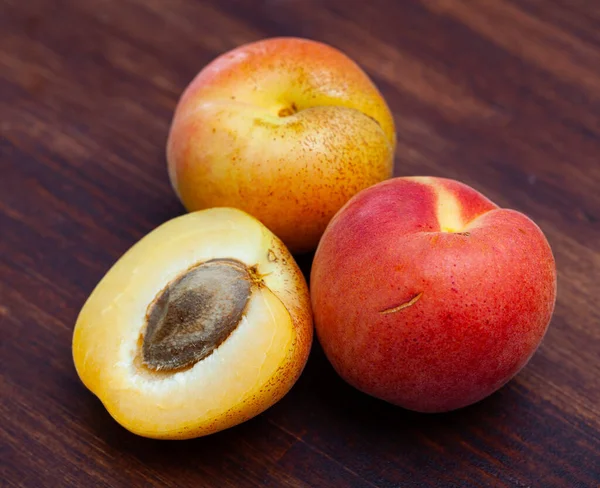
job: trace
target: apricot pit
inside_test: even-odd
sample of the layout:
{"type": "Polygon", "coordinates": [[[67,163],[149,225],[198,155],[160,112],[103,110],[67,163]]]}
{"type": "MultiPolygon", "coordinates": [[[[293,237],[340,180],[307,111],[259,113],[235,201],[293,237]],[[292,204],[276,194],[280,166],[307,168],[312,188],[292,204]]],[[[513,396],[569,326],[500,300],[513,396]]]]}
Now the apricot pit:
{"type": "Polygon", "coordinates": [[[158,296],[147,315],[147,323],[143,346],[143,361],[146,366],[159,370],[173,370],[185,367],[203,359],[207,356],[230,335],[240,322],[251,294],[252,280],[248,269],[244,264],[232,260],[218,259],[197,265],[167,286],[158,296]]]}

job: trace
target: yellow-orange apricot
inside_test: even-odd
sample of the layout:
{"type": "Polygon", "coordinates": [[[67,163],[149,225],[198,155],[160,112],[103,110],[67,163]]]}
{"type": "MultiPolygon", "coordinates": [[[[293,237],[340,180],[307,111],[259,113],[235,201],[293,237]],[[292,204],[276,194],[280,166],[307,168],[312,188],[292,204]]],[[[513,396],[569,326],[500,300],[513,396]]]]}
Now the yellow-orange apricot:
{"type": "Polygon", "coordinates": [[[178,104],[171,127],[167,147],[168,168],[172,185],[185,207],[191,211],[217,206],[237,207],[256,217],[277,235],[293,253],[314,250],[328,222],[338,209],[358,191],[392,176],[393,158],[396,141],[393,118],[385,101],[373,83],[355,62],[333,47],[311,40],[292,38],[275,38],[244,45],[219,57],[203,69],[185,90],[178,104]]]}
{"type": "Polygon", "coordinates": [[[207,435],[240,423],[260,413],[283,397],[299,377],[307,359],[312,339],[312,320],[306,283],[294,260],[280,240],[258,221],[242,211],[229,208],[217,208],[192,213],[173,219],[154,230],[125,253],[98,284],[81,311],[74,330],[73,357],[80,379],[103,403],[115,420],[133,433],[152,438],[183,439],[207,435]]]}

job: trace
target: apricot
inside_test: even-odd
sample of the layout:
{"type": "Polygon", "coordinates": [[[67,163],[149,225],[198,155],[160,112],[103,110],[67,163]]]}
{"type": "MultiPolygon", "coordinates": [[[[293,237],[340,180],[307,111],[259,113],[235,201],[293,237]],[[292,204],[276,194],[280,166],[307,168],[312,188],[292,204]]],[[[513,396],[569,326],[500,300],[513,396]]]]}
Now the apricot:
{"type": "Polygon", "coordinates": [[[115,420],[131,432],[147,437],[165,439],[184,439],[207,435],[238,424],[260,413],[283,397],[299,377],[308,356],[312,338],[312,319],[306,283],[294,260],[280,240],[258,221],[242,211],[229,208],[218,208],[188,214],[168,221],[143,238],[121,257],[95,288],[79,314],[73,336],[73,357],[77,372],[85,386],[98,397],[115,420]]]}
{"type": "Polygon", "coordinates": [[[456,409],[479,401],[503,386],[527,363],[541,342],[551,319],[556,297],[556,267],[550,246],[540,228],[524,214],[499,207],[473,188],[454,180],[421,177],[393,179],[360,192],[332,219],[318,247],[311,272],[311,295],[317,335],[329,360],[344,379],[366,393],[403,407],[423,412],[438,412],[456,409]]]}
{"type": "Polygon", "coordinates": [[[294,38],[275,38],[244,45],[219,57],[203,69],[184,91],[174,114],[167,145],[168,169],[172,185],[183,204],[190,211],[217,206],[239,207],[257,218],[282,239],[292,252],[314,251],[329,220],[348,199],[360,190],[392,176],[393,158],[396,141],[393,118],[385,101],[373,83],[355,62],[336,49],[318,42],[294,38]]]}

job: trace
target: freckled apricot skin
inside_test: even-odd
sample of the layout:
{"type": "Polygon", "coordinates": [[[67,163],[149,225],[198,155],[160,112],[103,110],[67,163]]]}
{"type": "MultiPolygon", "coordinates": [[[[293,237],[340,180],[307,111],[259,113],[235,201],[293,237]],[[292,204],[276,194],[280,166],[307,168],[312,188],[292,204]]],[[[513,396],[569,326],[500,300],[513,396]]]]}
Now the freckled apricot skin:
{"type": "Polygon", "coordinates": [[[540,228],[526,216],[513,210],[501,209],[475,190],[457,181],[435,178],[395,178],[360,192],[338,212],[327,228],[316,252],[311,273],[311,297],[317,335],[329,360],[340,375],[359,390],[402,407],[423,412],[442,412],[464,407],[488,396],[507,382],[526,364],[541,342],[552,316],[556,295],[556,267],[550,247],[540,228]]]}
{"type": "Polygon", "coordinates": [[[185,90],[176,109],[167,144],[168,169],[172,185],[185,207],[190,211],[217,206],[226,206],[240,208],[256,217],[281,238],[292,252],[313,251],[330,218],[355,192],[392,176],[395,132],[392,116],[382,96],[366,74],[349,58],[334,48],[318,42],[294,38],[274,38],[242,46],[219,57],[203,69],[185,90]]]}
{"type": "Polygon", "coordinates": [[[294,260],[280,240],[254,218],[237,209],[217,208],[187,214],[167,222],[147,235],[122,256],[97,285],[78,316],[72,343],[74,363],[80,379],[101,401],[116,421],[135,434],[156,439],[187,439],[207,435],[236,425],[257,415],[281,399],[297,380],[307,360],[312,340],[312,316],[306,283],[294,260]],[[141,347],[148,306],[167,284],[195,265],[216,258],[233,259],[253,268],[262,278],[262,283],[254,287],[240,325],[210,355],[186,369],[174,372],[153,372],[141,364],[141,347]]]}

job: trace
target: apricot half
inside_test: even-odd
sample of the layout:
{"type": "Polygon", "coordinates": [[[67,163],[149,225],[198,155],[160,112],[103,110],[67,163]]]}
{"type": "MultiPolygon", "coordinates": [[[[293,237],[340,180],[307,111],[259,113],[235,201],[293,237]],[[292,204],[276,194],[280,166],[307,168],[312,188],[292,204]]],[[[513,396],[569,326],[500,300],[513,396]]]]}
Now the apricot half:
{"type": "Polygon", "coordinates": [[[96,287],[81,311],[74,330],[73,355],[77,371],[84,384],[100,399],[114,419],[131,432],[147,437],[169,439],[184,439],[207,435],[240,423],[260,413],[282,398],[297,380],[307,359],[312,339],[312,320],[307,287],[303,276],[283,243],[261,223],[242,211],[228,208],[218,208],[188,214],[161,225],[132,247],[109,271],[96,287]]]}

